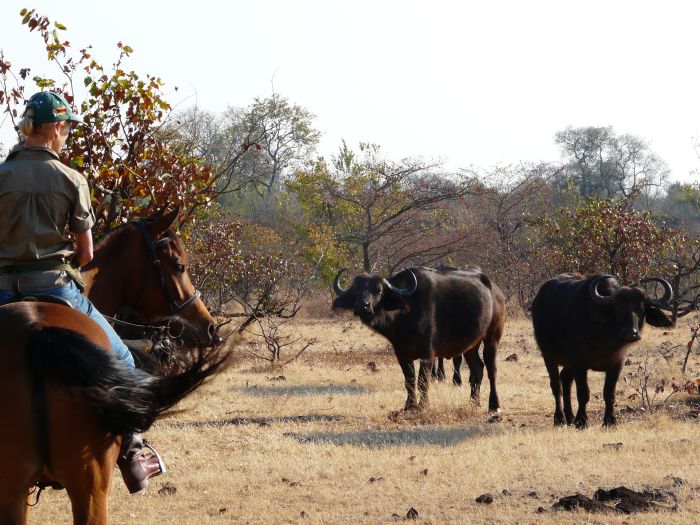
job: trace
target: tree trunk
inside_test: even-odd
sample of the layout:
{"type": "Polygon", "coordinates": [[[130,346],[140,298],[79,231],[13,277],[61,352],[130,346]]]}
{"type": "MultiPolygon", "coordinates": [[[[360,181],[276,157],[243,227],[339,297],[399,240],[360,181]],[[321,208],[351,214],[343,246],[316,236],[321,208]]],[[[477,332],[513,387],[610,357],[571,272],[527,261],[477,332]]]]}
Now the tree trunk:
{"type": "Polygon", "coordinates": [[[369,248],[369,242],[363,242],[362,246],[363,254],[363,259],[364,271],[368,273],[369,273],[371,268],[370,269],[369,248]]]}

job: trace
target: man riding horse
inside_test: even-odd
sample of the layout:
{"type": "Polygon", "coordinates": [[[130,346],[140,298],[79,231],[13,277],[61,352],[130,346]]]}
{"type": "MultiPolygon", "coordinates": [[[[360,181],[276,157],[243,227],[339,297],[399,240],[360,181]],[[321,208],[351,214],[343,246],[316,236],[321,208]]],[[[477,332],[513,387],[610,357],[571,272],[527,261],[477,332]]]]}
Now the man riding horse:
{"type": "MultiPolygon", "coordinates": [[[[58,154],[64,145],[73,126],[81,121],[61,95],[50,92],[38,92],[30,98],[18,128],[26,140],[12,149],[4,163],[0,164],[0,302],[35,295],[49,295],[63,299],[98,323],[108,336],[113,352],[129,368],[134,369],[134,360],[127,347],[87,297],[83,295],[79,268],[93,258],[93,243],[91,229],[95,221],[87,181],[81,174],[60,162],[58,154]]],[[[133,494],[145,488],[150,478],[166,471],[160,456],[148,445],[144,444],[139,434],[124,436],[118,464],[128,490],[133,494]]]]}

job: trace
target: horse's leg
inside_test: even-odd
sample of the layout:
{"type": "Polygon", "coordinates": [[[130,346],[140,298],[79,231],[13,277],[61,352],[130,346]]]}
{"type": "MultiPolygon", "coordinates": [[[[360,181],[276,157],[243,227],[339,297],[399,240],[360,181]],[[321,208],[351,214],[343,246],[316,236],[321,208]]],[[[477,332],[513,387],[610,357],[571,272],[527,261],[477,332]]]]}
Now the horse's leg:
{"type": "Polygon", "coordinates": [[[58,387],[50,387],[48,391],[49,404],[50,470],[54,478],[64,486],[71,501],[74,525],[108,525],[108,498],[112,482],[112,478],[118,457],[121,441],[106,431],[98,416],[93,409],[82,403],[79,397],[58,387]]]}
{"type": "Polygon", "coordinates": [[[0,353],[2,360],[0,367],[0,397],[3,401],[0,417],[0,524],[25,524],[28,518],[27,495],[30,488],[36,480],[42,467],[36,435],[36,426],[31,416],[33,412],[31,381],[26,372],[26,354],[21,349],[21,341],[18,335],[9,333],[7,328],[2,335],[4,340],[0,345],[0,353]]]}
{"type": "Polygon", "coordinates": [[[100,457],[94,457],[90,459],[87,465],[83,465],[80,471],[76,470],[73,478],[64,481],[71,503],[74,525],[108,525],[108,499],[111,488],[113,474],[119,447],[113,447],[113,450],[107,452],[100,457]]]}
{"type": "Polygon", "coordinates": [[[0,524],[5,525],[25,525],[28,520],[28,508],[26,504],[27,490],[18,492],[0,493],[0,524]]]}

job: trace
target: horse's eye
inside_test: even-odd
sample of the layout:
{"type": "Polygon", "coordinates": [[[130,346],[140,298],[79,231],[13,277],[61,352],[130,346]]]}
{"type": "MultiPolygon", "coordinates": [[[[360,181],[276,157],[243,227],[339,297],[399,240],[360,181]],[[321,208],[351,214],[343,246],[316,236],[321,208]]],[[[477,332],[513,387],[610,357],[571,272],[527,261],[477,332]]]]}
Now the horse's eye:
{"type": "Polygon", "coordinates": [[[181,263],[179,258],[178,257],[174,257],[173,262],[174,260],[175,269],[180,273],[184,273],[185,271],[185,266],[181,263]]]}

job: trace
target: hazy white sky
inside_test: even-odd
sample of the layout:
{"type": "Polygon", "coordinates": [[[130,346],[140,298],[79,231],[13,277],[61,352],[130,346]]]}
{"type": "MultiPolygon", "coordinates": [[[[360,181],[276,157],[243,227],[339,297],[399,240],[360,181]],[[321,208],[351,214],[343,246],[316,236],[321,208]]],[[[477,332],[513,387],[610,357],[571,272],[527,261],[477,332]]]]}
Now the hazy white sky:
{"type": "Polygon", "coordinates": [[[116,2],[33,0],[4,0],[0,9],[0,46],[13,64],[32,66],[32,73],[58,75],[47,65],[40,38],[20,25],[19,9],[32,7],[69,27],[66,35],[76,49],[92,43],[97,57],[107,64],[115,57],[119,39],[136,49],[128,66],[140,73],[155,73],[165,80],[171,91],[170,102],[218,111],[229,105],[246,106],[255,96],[268,96],[274,90],[317,114],[316,127],[323,132],[321,154],[335,153],[343,138],[352,146],[362,141],[379,143],[390,157],[418,156],[447,159],[449,168],[559,159],[553,133],[568,126],[613,126],[617,132],[638,135],[650,141],[652,150],[668,162],[674,179],[695,180],[689,173],[700,168],[693,144],[700,135],[700,70],[698,66],[700,1],[495,1],[329,0],[179,1],[123,0],[116,2]]]}

